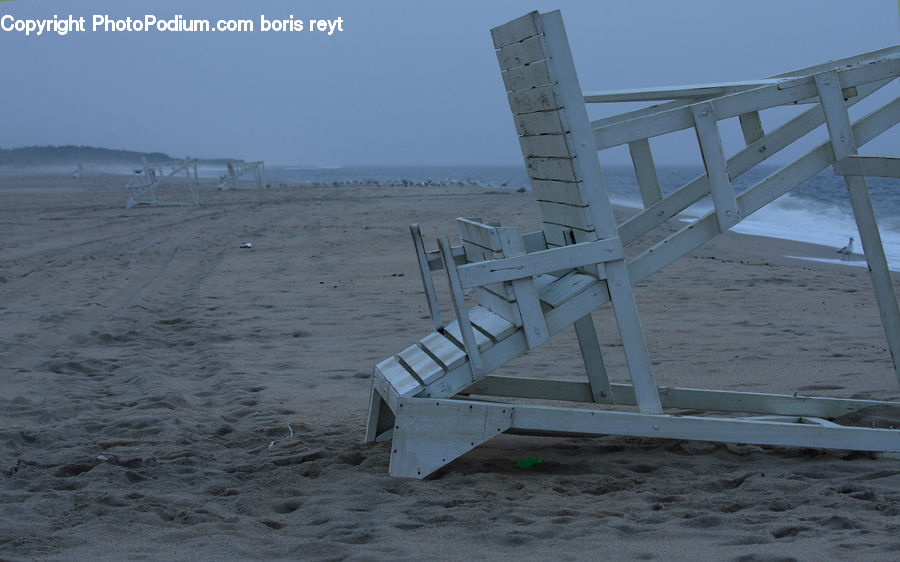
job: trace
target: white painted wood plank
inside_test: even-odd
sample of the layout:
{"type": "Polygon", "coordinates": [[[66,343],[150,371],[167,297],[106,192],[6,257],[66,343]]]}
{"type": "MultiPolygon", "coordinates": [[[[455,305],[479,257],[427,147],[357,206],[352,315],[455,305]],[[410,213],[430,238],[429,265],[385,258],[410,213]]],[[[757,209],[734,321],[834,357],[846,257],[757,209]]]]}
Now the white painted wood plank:
{"type": "MultiPolygon", "coordinates": [[[[458,345],[464,345],[464,339],[461,333],[458,320],[455,320],[447,325],[444,330],[444,334],[448,337],[453,339],[458,345]]],[[[473,328],[473,339],[477,346],[477,351],[484,351],[490,347],[493,343],[488,336],[484,334],[480,331],[473,328]]]]}
{"type": "Polygon", "coordinates": [[[564,226],[568,228],[580,230],[586,232],[591,232],[595,230],[592,220],[592,214],[589,208],[582,206],[576,206],[547,201],[538,201],[538,208],[541,221],[545,223],[550,223],[564,226]]]}
{"type": "MultiPolygon", "coordinates": [[[[597,150],[609,148],[637,140],[679,131],[693,126],[693,120],[689,106],[677,108],[594,129],[594,137],[597,150]]],[[[719,119],[723,119],[782,105],[790,105],[815,94],[814,85],[810,79],[806,81],[800,81],[792,87],[780,89],[775,85],[763,87],[710,100],[719,119]]]]}
{"type": "Polygon", "coordinates": [[[836,174],[847,175],[873,176],[895,178],[900,178],[900,158],[890,157],[854,156],[848,156],[839,161],[835,162],[833,168],[836,174]]]}
{"type": "Polygon", "coordinates": [[[537,61],[524,66],[516,67],[502,72],[501,76],[507,91],[511,92],[546,85],[551,83],[547,67],[547,61],[537,61]]]}
{"type": "Polygon", "coordinates": [[[694,126],[689,109],[684,106],[673,109],[604,126],[597,127],[593,130],[596,149],[601,150],[625,144],[633,141],[652,137],[685,129],[694,126]]]}
{"type": "Polygon", "coordinates": [[[463,248],[465,249],[466,263],[470,263],[498,259],[502,256],[499,252],[492,251],[470,241],[463,241],[463,248]]]}
{"type": "Polygon", "coordinates": [[[465,353],[455,344],[440,333],[433,332],[420,341],[421,345],[430,352],[447,371],[454,369],[461,365],[465,361],[466,357],[465,353]]]}
{"type": "Polygon", "coordinates": [[[572,381],[491,375],[468,388],[467,392],[477,395],[518,398],[567,401],[572,402],[593,402],[590,385],[581,381],[572,381]]]}
{"type": "Polygon", "coordinates": [[[384,440],[385,434],[389,432],[392,426],[393,413],[386,404],[379,392],[374,383],[372,384],[370,391],[369,405],[364,442],[369,443],[379,440],[384,440]]]}
{"type": "MultiPolygon", "coordinates": [[[[485,373],[489,373],[528,351],[527,343],[521,330],[517,330],[511,335],[485,350],[482,356],[485,373]]],[[[465,362],[425,388],[418,396],[425,397],[450,397],[466,389],[472,385],[472,376],[469,363],[465,362]]]]}
{"type": "Polygon", "coordinates": [[[498,62],[501,70],[507,70],[524,65],[534,63],[547,57],[542,50],[542,45],[539,37],[533,37],[504,47],[496,51],[498,62]]]}
{"type": "MultiPolygon", "coordinates": [[[[533,279],[530,276],[526,278],[517,278],[511,282],[516,301],[522,320],[522,327],[530,350],[534,349],[547,341],[550,335],[545,322],[541,306],[533,279]]],[[[497,231],[504,251],[504,255],[510,258],[526,258],[525,248],[520,237],[515,229],[507,228],[501,228],[497,231]]]]}
{"type": "Polygon", "coordinates": [[[566,131],[561,118],[562,109],[559,111],[548,111],[516,115],[513,116],[518,135],[564,134],[566,131]]]}
{"type": "MultiPolygon", "coordinates": [[[[829,143],[824,143],[789,165],[774,173],[740,194],[737,199],[741,216],[746,217],[830,165],[834,162],[832,150],[829,143]]],[[[718,229],[710,214],[684,228],[644,252],[629,263],[629,270],[635,283],[639,282],[716,235],[718,229]]],[[[857,122],[853,127],[853,133],[859,145],[866,143],[900,121],[900,99],[896,99],[857,122]]]]}
{"type": "Polygon", "coordinates": [[[548,111],[558,109],[560,106],[556,100],[553,91],[553,87],[548,85],[526,90],[521,90],[508,93],[509,106],[514,114],[521,114],[548,111]]]}
{"type": "Polygon", "coordinates": [[[413,242],[422,281],[430,313],[435,330],[440,329],[443,325],[433,281],[430,271],[431,271],[425,251],[421,232],[417,223],[414,223],[409,226],[413,242]]]}
{"type": "Polygon", "coordinates": [[[412,373],[425,385],[438,378],[444,374],[444,368],[422,350],[416,343],[398,354],[399,358],[412,373]]]}
{"type": "MultiPolygon", "coordinates": [[[[428,261],[428,266],[431,271],[434,271],[443,269],[443,262],[439,250],[426,251],[426,257],[428,261]]],[[[466,263],[465,249],[461,246],[452,246],[451,250],[454,260],[454,264],[461,265],[466,263]]]]}
{"type": "Polygon", "coordinates": [[[573,159],[569,158],[530,158],[525,158],[526,169],[530,178],[544,180],[553,180],[567,182],[578,182],[583,180],[577,174],[573,167],[573,159]]]}
{"type": "Polygon", "coordinates": [[[496,232],[496,227],[479,221],[465,218],[457,218],[456,223],[459,234],[463,241],[473,243],[492,252],[499,252],[502,250],[499,238],[496,232]]]}
{"type": "MultiPolygon", "coordinates": [[[[508,303],[513,303],[515,299],[508,287],[500,286],[496,284],[490,284],[492,285],[479,286],[474,288],[475,293],[478,298],[479,304],[481,304],[481,296],[489,294],[508,303]]],[[[507,317],[506,315],[498,312],[497,313],[507,317]]],[[[486,305],[491,311],[493,309],[486,305]]]]}
{"type": "Polygon", "coordinates": [[[577,206],[586,206],[580,191],[580,183],[563,182],[543,180],[531,180],[533,197],[538,201],[543,201],[559,203],[577,206]]]}
{"type": "Polygon", "coordinates": [[[519,42],[523,40],[538,34],[535,19],[538,14],[536,10],[504,24],[491,29],[491,35],[495,49],[500,49],[508,45],[519,42]]]}
{"type": "Polygon", "coordinates": [[[446,331],[454,337],[458,337],[468,355],[472,373],[473,381],[483,378],[484,374],[475,333],[470,322],[466,305],[462,292],[456,268],[452,263],[452,256],[449,241],[443,236],[439,241],[439,246],[445,263],[452,300],[457,317],[456,324],[457,333],[455,335],[451,330],[451,326],[447,326],[446,331]]]}
{"type": "Polygon", "coordinates": [[[835,70],[838,75],[839,83],[842,93],[849,88],[872,82],[888,79],[892,79],[900,76],[900,54],[895,54],[867,64],[863,64],[835,70]]]}
{"type": "Polygon", "coordinates": [[[586,435],[610,434],[643,437],[711,441],[869,451],[900,451],[900,431],[896,430],[851,427],[829,428],[809,424],[751,421],[744,419],[657,415],[539,406],[523,406],[515,405],[511,429],[519,431],[550,431],[586,435]]]}
{"type": "Polygon", "coordinates": [[[607,103],[655,101],[717,97],[766,85],[778,84],[780,80],[776,79],[764,79],[762,80],[690,85],[650,88],[627,89],[592,92],[584,92],[584,103],[607,103]]]}
{"type": "Polygon", "coordinates": [[[852,132],[849,118],[843,98],[840,93],[839,79],[836,71],[826,71],[814,77],[830,137],[830,143],[834,153],[834,159],[837,161],[857,153],[857,149],[852,132]]]}
{"type": "Polygon", "coordinates": [[[674,109],[683,108],[687,107],[702,99],[687,99],[674,101],[661,104],[656,104],[646,107],[594,120],[590,122],[591,129],[595,130],[618,124],[627,121],[660,113],[674,109]]]}
{"type": "MultiPolygon", "coordinates": [[[[788,166],[757,184],[754,189],[748,189],[737,198],[742,216],[746,217],[799,183],[809,178],[834,163],[833,151],[829,142],[825,142],[788,166]]],[[[900,99],[895,99],[854,123],[852,130],[858,146],[862,146],[900,121],[900,99]]]]}
{"type": "Polygon", "coordinates": [[[566,140],[566,135],[549,135],[527,136],[518,137],[523,156],[527,157],[546,158],[570,158],[572,155],[566,140]]]}
{"type": "Polygon", "coordinates": [[[709,179],[711,191],[720,230],[725,231],[742,220],[738,208],[734,189],[730,180],[716,117],[712,104],[708,101],[693,105],[691,109],[707,175],[709,179]]]}
{"type": "Polygon", "coordinates": [[[398,477],[423,478],[484,442],[508,429],[511,422],[511,409],[495,409],[476,402],[463,404],[453,400],[418,400],[403,402],[396,418],[389,470],[391,475],[398,477]]]}
{"type": "Polygon", "coordinates": [[[748,113],[742,114],[739,116],[739,120],[743,136],[747,147],[764,136],[764,132],[760,117],[759,112],[756,111],[748,113]]]}
{"type": "Polygon", "coordinates": [[[535,276],[534,279],[536,288],[540,291],[545,287],[556,280],[563,275],[568,273],[567,271],[566,273],[557,275],[556,273],[552,274],[540,274],[535,276]]]}
{"type": "MultiPolygon", "coordinates": [[[[851,204],[872,280],[884,330],[890,348],[896,376],[900,382],[900,313],[883,247],[865,177],[856,175],[844,177],[849,192],[851,204]]],[[[835,160],[840,160],[857,153],[856,144],[849,119],[840,90],[837,73],[832,71],[815,75],[816,81],[830,136],[835,160]]]]}
{"type": "Polygon", "coordinates": [[[547,247],[545,236],[541,230],[529,233],[523,234],[523,241],[528,252],[540,251],[546,249],[547,247]]]}
{"type": "Polygon", "coordinates": [[[542,226],[549,247],[559,247],[582,242],[589,242],[597,239],[597,235],[593,230],[589,231],[583,231],[579,229],[574,229],[568,226],[549,222],[546,220],[542,220],[542,226]]]}
{"type": "Polygon", "coordinates": [[[662,199],[660,187],[655,166],[650,148],[648,139],[641,139],[629,143],[629,150],[637,179],[643,204],[645,208],[650,206],[662,199]]]}
{"type": "MultiPolygon", "coordinates": [[[[729,176],[734,179],[825,122],[825,118],[819,105],[804,112],[737,153],[728,160],[729,176]]],[[[629,244],[698,201],[709,193],[709,182],[705,174],[669,194],[666,198],[625,221],[619,227],[619,235],[625,245],[629,244]]],[[[860,93],[860,97],[849,100],[848,105],[853,105],[866,98],[881,86],[866,86],[860,93]]]]}
{"type": "Polygon", "coordinates": [[[501,341],[517,330],[516,326],[511,322],[483,307],[477,306],[469,311],[470,321],[483,332],[487,334],[495,343],[501,341]]]}
{"type": "Polygon", "coordinates": [[[774,76],[772,78],[781,78],[813,75],[823,71],[867,63],[874,60],[879,60],[888,57],[894,56],[900,53],[900,46],[895,45],[882,49],[863,53],[840,59],[831,60],[826,62],[803,68],[794,70],[774,76]]]}
{"type": "MultiPolygon", "coordinates": [[[[571,135],[571,145],[575,151],[574,166],[576,181],[583,179],[589,183],[590,189],[581,190],[590,211],[590,222],[596,230],[600,239],[617,235],[616,225],[606,188],[595,149],[592,144],[593,138],[584,102],[583,93],[579,83],[562,19],[557,11],[542,15],[538,20],[538,28],[543,34],[544,50],[552,62],[550,66],[551,77],[556,84],[555,88],[561,106],[565,107],[563,117],[571,135]]],[[[555,177],[538,179],[566,179],[555,177]]]]}
{"type": "MultiPolygon", "coordinates": [[[[817,105],[779,127],[736,154],[728,160],[728,169],[732,180],[825,122],[821,108],[817,105]]],[[[628,244],[679,213],[709,193],[708,179],[704,174],[670,194],[666,198],[625,221],[619,228],[619,233],[624,245],[628,244]]],[[[878,89],[877,85],[873,87],[865,87],[858,98],[851,99],[848,105],[857,103],[878,89]]]]}
{"type": "Polygon", "coordinates": [[[673,262],[700,245],[720,233],[714,213],[710,213],[699,220],[684,227],[674,234],[645,251],[629,262],[629,271],[634,283],[638,283],[673,262]]]}
{"type": "Polygon", "coordinates": [[[562,277],[542,287],[539,293],[540,300],[551,307],[555,308],[579,294],[597,282],[595,278],[589,275],[573,272],[562,277]]]}
{"type": "MultiPolygon", "coordinates": [[[[646,138],[680,130],[691,126],[686,102],[672,102],[653,108],[645,108],[618,116],[597,120],[591,123],[598,150],[622,144],[642,138],[646,138]],[[626,134],[629,128],[634,128],[633,134],[626,134]]],[[[714,101],[715,110],[720,119],[729,118],[779,105],[791,104],[817,95],[813,79],[807,75],[797,80],[782,82],[783,89],[779,89],[778,85],[765,86],[752,90],[725,96],[714,101]]],[[[882,61],[879,65],[865,64],[842,71],[840,75],[842,87],[851,87],[896,76],[896,69],[885,65],[884,57],[873,57],[882,61]]],[[[839,68],[846,65],[836,60],[834,68],[829,62],[810,69],[839,68]]],[[[849,58],[858,61],[872,60],[868,53],[860,58],[853,57],[849,58]]],[[[894,47],[882,51],[892,56],[897,53],[894,47]]],[[[798,75],[803,72],[793,72],[777,76],[776,78],[798,75]]],[[[891,66],[897,64],[894,59],[887,59],[891,66]]]]}
{"type": "Polygon", "coordinates": [[[595,326],[591,315],[587,314],[575,322],[576,333],[584,364],[593,401],[597,403],[612,403],[613,396],[595,326]]]}
{"type": "MultiPolygon", "coordinates": [[[[372,383],[375,393],[382,398],[392,412],[396,410],[400,398],[396,391],[390,383],[379,370],[377,367],[373,367],[373,374],[372,383]]],[[[370,411],[373,410],[371,402],[370,403],[370,411]]],[[[371,421],[377,423],[376,419],[371,421]]]]}
{"type": "Polygon", "coordinates": [[[518,309],[513,302],[483,287],[474,288],[477,303],[492,312],[502,317],[517,326],[521,326],[522,322],[518,309]]]}
{"type": "Polygon", "coordinates": [[[399,396],[407,396],[415,393],[423,388],[421,384],[403,367],[395,355],[378,364],[375,368],[380,374],[391,386],[399,396]]]}
{"type": "MultiPolygon", "coordinates": [[[[834,418],[869,407],[891,405],[898,405],[897,403],[807,396],[798,396],[670,387],[659,387],[659,394],[665,408],[673,408],[763,414],[772,414],[802,416],[821,416],[834,418]]],[[[617,403],[628,404],[634,402],[633,391],[629,385],[612,384],[617,403]]]]}
{"type": "Polygon", "coordinates": [[[656,389],[656,385],[632,290],[632,283],[624,260],[610,262],[606,264],[607,282],[609,293],[622,342],[630,377],[635,390],[637,406],[642,413],[651,414],[661,413],[662,409],[656,389]]]}
{"type": "MultiPolygon", "coordinates": [[[[881,406],[900,407],[900,403],[894,402],[755,393],[671,387],[658,387],[662,407],[690,410],[781,415],[786,416],[812,416],[835,418],[867,408],[881,406]]],[[[515,398],[555,400],[578,402],[590,402],[593,398],[588,384],[580,381],[572,381],[491,375],[469,389],[474,394],[515,398]]],[[[635,405],[633,387],[628,384],[613,383],[611,387],[617,405],[635,405]]]]}
{"type": "Polygon", "coordinates": [[[624,253],[617,237],[561,247],[492,261],[469,264],[458,268],[461,284],[465,288],[536,276],[540,274],[560,270],[572,269],[583,266],[623,258],[624,253]]]}

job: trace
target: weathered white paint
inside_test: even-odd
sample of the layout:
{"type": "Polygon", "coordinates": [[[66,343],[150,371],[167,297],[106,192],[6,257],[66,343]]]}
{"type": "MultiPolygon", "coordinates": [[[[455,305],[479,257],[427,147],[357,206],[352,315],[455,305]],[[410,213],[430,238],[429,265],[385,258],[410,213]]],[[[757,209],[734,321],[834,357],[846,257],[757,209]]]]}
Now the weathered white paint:
{"type": "Polygon", "coordinates": [[[856,156],[847,156],[834,163],[833,169],[836,174],[848,176],[856,175],[861,176],[874,176],[894,178],[900,178],[900,158],[892,157],[856,156]]]}
{"type": "Polygon", "coordinates": [[[734,190],[727,168],[727,162],[723,149],[715,112],[711,102],[702,102],[691,107],[698,139],[707,176],[709,181],[719,228],[722,232],[741,221],[734,190]]]}

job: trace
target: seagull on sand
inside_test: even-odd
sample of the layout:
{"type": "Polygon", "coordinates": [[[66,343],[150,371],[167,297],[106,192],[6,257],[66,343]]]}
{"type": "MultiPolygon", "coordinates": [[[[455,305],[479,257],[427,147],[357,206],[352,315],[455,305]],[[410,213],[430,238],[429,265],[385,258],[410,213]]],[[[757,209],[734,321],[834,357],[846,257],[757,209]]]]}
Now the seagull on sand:
{"type": "Polygon", "coordinates": [[[848,244],[844,247],[836,251],[836,253],[842,254],[842,260],[849,260],[850,255],[853,253],[853,246],[854,238],[850,236],[848,244]]]}

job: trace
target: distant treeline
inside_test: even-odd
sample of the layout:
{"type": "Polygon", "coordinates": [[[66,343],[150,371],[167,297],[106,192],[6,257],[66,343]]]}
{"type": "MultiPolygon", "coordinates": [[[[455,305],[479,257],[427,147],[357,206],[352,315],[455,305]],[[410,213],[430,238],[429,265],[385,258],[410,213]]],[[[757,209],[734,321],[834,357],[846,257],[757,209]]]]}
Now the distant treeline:
{"type": "MultiPolygon", "coordinates": [[[[74,145],[56,146],[51,145],[6,149],[0,149],[0,165],[15,166],[40,166],[69,165],[76,166],[80,163],[88,164],[127,165],[140,165],[142,158],[146,158],[147,162],[151,164],[174,160],[169,155],[159,152],[141,152],[74,145]]],[[[222,159],[201,159],[203,163],[224,164],[229,160],[237,163],[244,160],[220,158],[222,159]]]]}

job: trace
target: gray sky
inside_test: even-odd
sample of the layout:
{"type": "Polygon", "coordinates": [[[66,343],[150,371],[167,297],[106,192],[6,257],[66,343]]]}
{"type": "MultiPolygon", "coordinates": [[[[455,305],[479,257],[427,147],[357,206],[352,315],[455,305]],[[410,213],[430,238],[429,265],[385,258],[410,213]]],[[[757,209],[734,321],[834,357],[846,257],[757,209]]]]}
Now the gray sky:
{"type": "MultiPolygon", "coordinates": [[[[176,14],[215,21],[228,18],[267,19],[343,19],[343,32],[164,33],[150,32],[49,34],[39,37],[0,31],[3,77],[4,120],[0,126],[0,147],[77,144],[205,157],[228,156],[284,164],[295,163],[323,165],[515,164],[521,160],[488,29],[531,11],[561,9],[583,89],[594,90],[754,79],[836,58],[900,43],[900,20],[895,0],[715,0],[467,1],[232,1],[66,1],[16,0],[0,3],[0,13],[22,18],[85,17],[89,25],[93,15],[170,18],[176,14]]],[[[698,153],[690,137],[654,146],[657,163],[681,163],[698,153]]],[[[604,156],[613,162],[628,161],[624,152],[604,156]]],[[[883,147],[897,146],[895,131],[883,147]]]]}

